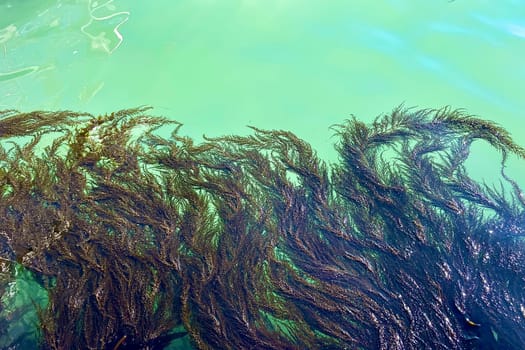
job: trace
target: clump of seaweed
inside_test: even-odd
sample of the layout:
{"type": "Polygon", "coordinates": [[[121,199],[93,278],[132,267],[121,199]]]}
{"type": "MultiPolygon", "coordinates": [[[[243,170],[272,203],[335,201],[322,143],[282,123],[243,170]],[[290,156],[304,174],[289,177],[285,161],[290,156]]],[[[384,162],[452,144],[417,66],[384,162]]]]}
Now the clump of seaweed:
{"type": "MultiPolygon", "coordinates": [[[[502,171],[510,152],[524,158],[525,152],[502,127],[453,109],[412,110],[401,107],[367,125],[354,118],[334,127],[338,139],[339,163],[326,165],[309,145],[290,132],[253,129],[253,135],[210,138],[199,144],[177,134],[181,124],[147,114],[148,108],[124,110],[102,116],[68,112],[0,112],[0,292],[3,296],[16,278],[14,268],[27,270],[47,293],[48,303],[34,305],[38,312],[39,346],[44,349],[163,349],[176,339],[187,338],[197,349],[320,349],[521,348],[525,343],[523,290],[525,286],[524,203],[519,185],[502,171]],[[513,191],[498,190],[475,182],[464,167],[474,140],[484,140],[501,152],[502,179],[513,191]]],[[[6,344],[9,321],[0,308],[0,344],[6,344]]]]}

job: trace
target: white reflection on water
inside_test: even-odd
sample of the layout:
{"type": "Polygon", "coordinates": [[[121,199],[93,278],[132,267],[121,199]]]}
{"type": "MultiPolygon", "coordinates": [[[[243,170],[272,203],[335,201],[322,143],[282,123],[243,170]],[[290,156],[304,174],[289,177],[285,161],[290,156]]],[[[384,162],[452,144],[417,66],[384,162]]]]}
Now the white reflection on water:
{"type": "MultiPolygon", "coordinates": [[[[313,130],[337,122],[350,111],[362,118],[372,117],[404,101],[426,107],[436,107],[448,104],[467,108],[474,113],[511,119],[523,110],[519,92],[525,72],[516,58],[522,53],[520,43],[525,34],[525,26],[519,20],[519,7],[508,6],[512,0],[505,0],[495,5],[440,1],[383,0],[379,5],[367,5],[366,1],[347,2],[342,0],[319,3],[294,0],[235,0],[229,1],[159,0],[154,3],[119,0],[42,0],[9,1],[13,9],[7,9],[0,0],[0,12],[9,14],[0,20],[0,73],[4,73],[0,87],[0,104],[23,109],[66,108],[100,113],[139,103],[167,107],[174,118],[190,118],[193,125],[210,125],[208,118],[215,116],[223,121],[201,132],[229,133],[232,125],[273,125],[284,128],[294,128],[308,118],[313,130]],[[44,73],[26,68],[47,65],[56,67],[44,73]],[[14,99],[14,95],[27,96],[23,102],[14,99]]],[[[312,137],[320,138],[317,132],[309,132],[312,137]]]]}
{"type": "Polygon", "coordinates": [[[128,21],[130,15],[130,11],[115,11],[116,9],[113,0],[109,0],[101,3],[97,1],[90,0],[88,6],[90,18],[88,22],[81,27],[81,31],[91,39],[91,48],[95,50],[101,50],[111,54],[121,45],[124,39],[118,28],[128,21]],[[96,22],[105,23],[116,23],[112,30],[116,38],[116,43],[113,43],[111,39],[107,37],[105,31],[101,31],[96,34],[93,33],[90,28],[95,26],[96,22]]]}
{"type": "Polygon", "coordinates": [[[509,23],[511,24],[507,24],[507,31],[519,37],[525,38],[525,26],[509,23]]]}
{"type": "Polygon", "coordinates": [[[517,20],[518,19],[509,18],[504,20],[499,18],[493,18],[477,13],[472,15],[476,19],[481,23],[485,24],[497,30],[510,34],[510,35],[525,38],[525,20],[521,19],[517,20]]]}
{"type": "Polygon", "coordinates": [[[0,30],[0,44],[4,44],[5,43],[13,37],[16,32],[17,28],[12,24],[11,24],[6,27],[1,29],[0,30]]]}

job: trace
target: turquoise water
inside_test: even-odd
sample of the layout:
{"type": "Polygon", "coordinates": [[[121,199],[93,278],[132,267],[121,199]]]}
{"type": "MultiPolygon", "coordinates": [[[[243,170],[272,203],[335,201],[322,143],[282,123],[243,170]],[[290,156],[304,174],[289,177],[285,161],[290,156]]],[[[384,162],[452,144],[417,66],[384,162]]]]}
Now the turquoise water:
{"type": "Polygon", "coordinates": [[[333,157],[329,126],[353,114],[367,121],[403,102],[408,106],[435,107],[450,105],[467,109],[470,113],[493,120],[510,129],[518,140],[525,138],[519,134],[524,103],[525,68],[521,60],[525,55],[525,8],[522,1],[448,1],[444,0],[404,1],[343,1],[309,2],[290,0],[257,1],[253,0],[221,1],[206,0],[141,2],[137,1],[48,0],[1,1],[0,6],[0,109],[15,108],[25,111],[37,109],[68,109],[102,113],[131,106],[152,105],[154,112],[184,122],[183,132],[193,136],[247,133],[246,125],[292,130],[313,144],[325,158],[333,157]]]}

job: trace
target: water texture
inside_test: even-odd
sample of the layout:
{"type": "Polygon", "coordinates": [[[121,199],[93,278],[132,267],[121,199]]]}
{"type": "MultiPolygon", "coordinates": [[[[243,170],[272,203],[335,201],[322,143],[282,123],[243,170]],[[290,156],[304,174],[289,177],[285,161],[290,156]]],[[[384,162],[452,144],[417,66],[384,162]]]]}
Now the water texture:
{"type": "Polygon", "coordinates": [[[1,211],[0,240],[0,348],[187,349],[285,349],[421,349],[523,349],[524,302],[523,297],[523,193],[525,165],[522,159],[525,68],[525,8],[521,1],[464,1],[412,0],[302,2],[294,0],[194,0],[142,2],[117,0],[0,0],[0,160],[1,211]],[[452,105],[452,109],[422,110],[407,106],[438,107],[452,105]],[[144,109],[121,109],[152,105],[152,116],[144,109]],[[405,105],[382,115],[401,103],[405,105]]]}
{"type": "Polygon", "coordinates": [[[62,109],[89,111],[100,114],[130,106],[151,105],[160,113],[185,123],[185,133],[197,138],[204,134],[218,136],[230,133],[247,134],[246,125],[293,130],[312,143],[324,158],[336,159],[327,125],[337,123],[352,113],[367,121],[399,104],[432,108],[450,105],[496,121],[517,134],[525,105],[521,96],[525,74],[521,59],[525,55],[523,41],[525,10],[520,2],[415,1],[331,1],[323,3],[292,1],[229,1],[197,0],[175,1],[161,0],[152,5],[141,2],[115,0],[105,1],[26,0],[22,2],[2,0],[0,6],[0,107],[23,110],[62,109]],[[35,73],[18,76],[15,72],[30,72],[27,67],[41,67],[35,73]]]}

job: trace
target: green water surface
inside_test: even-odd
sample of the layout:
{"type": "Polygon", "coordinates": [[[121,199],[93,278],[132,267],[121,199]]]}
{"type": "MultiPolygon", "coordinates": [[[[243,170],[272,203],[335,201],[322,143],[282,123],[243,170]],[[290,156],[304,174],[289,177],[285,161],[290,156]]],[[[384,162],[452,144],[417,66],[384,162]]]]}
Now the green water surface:
{"type": "MultiPolygon", "coordinates": [[[[403,102],[408,106],[431,107],[451,106],[465,108],[471,113],[497,122],[510,130],[519,143],[525,144],[523,121],[525,81],[525,3],[521,1],[384,0],[380,1],[348,0],[309,1],[287,0],[158,0],[154,2],[114,0],[0,0],[0,109],[14,108],[25,111],[39,109],[71,109],[100,114],[123,108],[144,105],[156,107],[153,112],[184,122],[183,132],[198,139],[202,135],[247,134],[246,124],[266,128],[291,130],[311,143],[324,159],[335,159],[329,126],[354,114],[365,122],[403,102]]],[[[499,170],[488,164],[498,159],[480,144],[484,157],[471,159],[472,168],[482,179],[499,170]]],[[[511,164],[508,171],[518,179],[525,169],[511,164]]]]}

